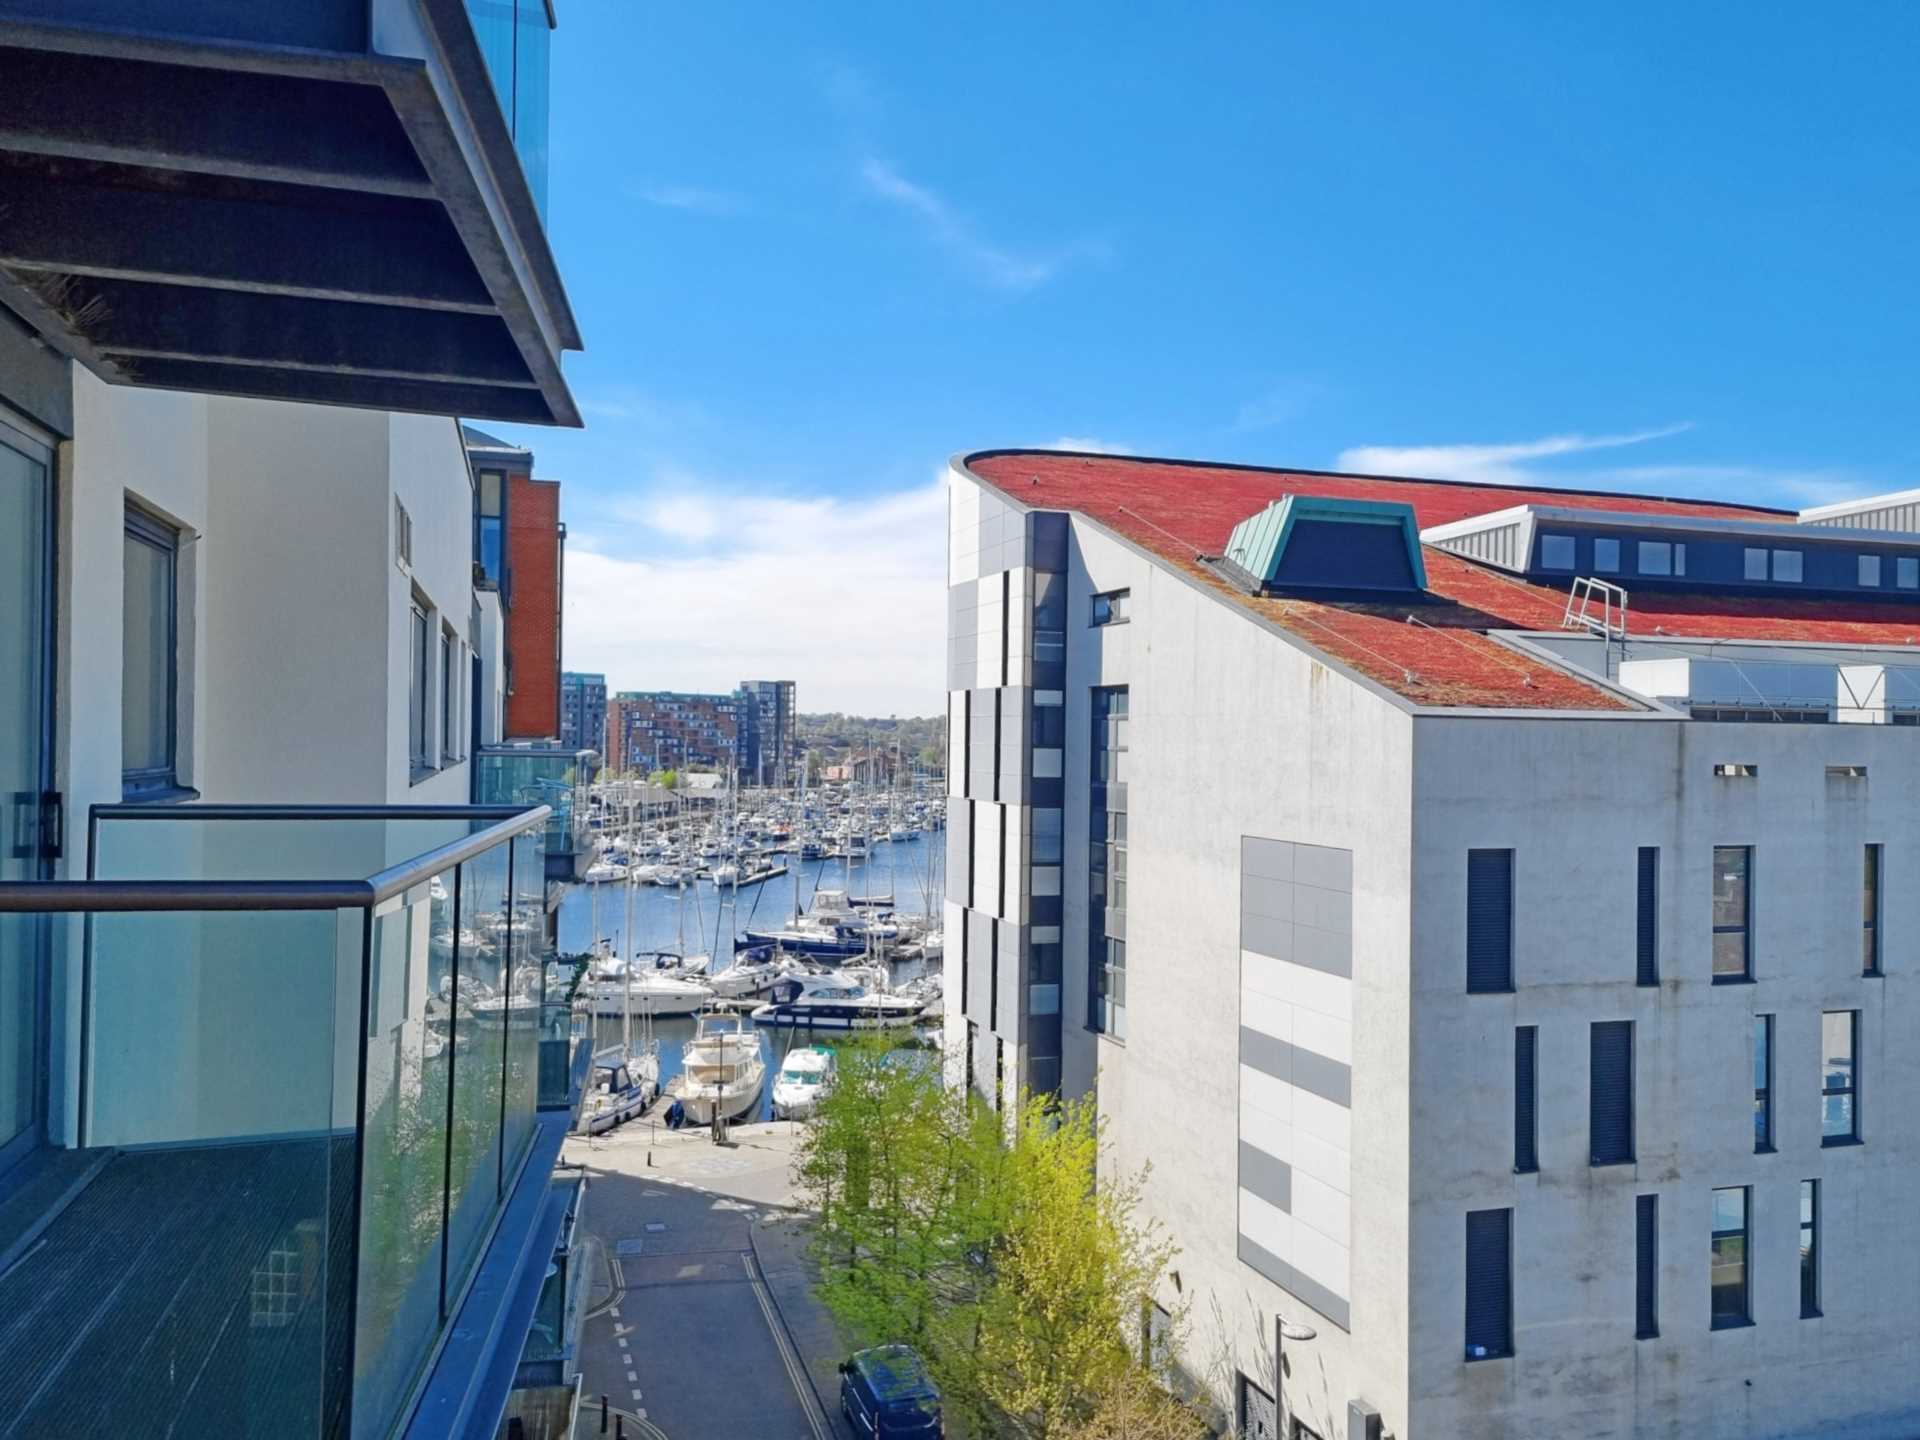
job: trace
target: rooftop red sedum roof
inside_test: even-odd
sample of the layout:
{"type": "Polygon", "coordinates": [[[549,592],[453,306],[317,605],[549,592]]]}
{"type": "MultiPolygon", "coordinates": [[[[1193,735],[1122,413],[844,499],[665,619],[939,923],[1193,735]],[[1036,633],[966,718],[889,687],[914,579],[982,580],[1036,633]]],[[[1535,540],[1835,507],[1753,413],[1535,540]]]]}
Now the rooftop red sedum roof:
{"type": "MultiPolygon", "coordinates": [[[[1425,546],[1430,592],[1452,603],[1418,606],[1250,597],[1223,582],[1194,556],[1220,554],[1235,524],[1286,494],[1409,503],[1422,529],[1529,503],[1636,513],[1780,521],[1791,512],[1718,502],[1045,452],[996,451],[967,456],[966,469],[1021,505],[1077,511],[1127,538],[1231,601],[1267,618],[1344,664],[1421,705],[1620,711],[1634,706],[1589,681],[1517,653],[1484,633],[1490,630],[1558,630],[1567,595],[1425,546]]],[[[1920,611],[1872,603],[1645,591],[1631,597],[1632,633],[1897,646],[1920,643],[1920,611]]]]}

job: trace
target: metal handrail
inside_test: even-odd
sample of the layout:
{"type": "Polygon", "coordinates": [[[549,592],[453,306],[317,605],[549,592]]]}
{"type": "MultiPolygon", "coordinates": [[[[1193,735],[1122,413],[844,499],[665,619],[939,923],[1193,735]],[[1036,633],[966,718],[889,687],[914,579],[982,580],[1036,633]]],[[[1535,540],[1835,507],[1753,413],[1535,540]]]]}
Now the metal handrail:
{"type": "Polygon", "coordinates": [[[494,819],[496,823],[361,879],[334,881],[268,880],[77,880],[0,883],[0,913],[72,913],[368,909],[525,832],[544,827],[552,807],[450,806],[435,807],[219,806],[155,807],[114,805],[91,807],[90,828],[102,819],[291,820],[392,819],[494,819]]]}

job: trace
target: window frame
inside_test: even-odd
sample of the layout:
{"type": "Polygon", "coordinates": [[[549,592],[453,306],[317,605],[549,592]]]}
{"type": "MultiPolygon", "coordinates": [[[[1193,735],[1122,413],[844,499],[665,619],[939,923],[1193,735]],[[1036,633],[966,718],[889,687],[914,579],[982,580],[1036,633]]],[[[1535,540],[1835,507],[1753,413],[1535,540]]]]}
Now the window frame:
{"type": "Polygon", "coordinates": [[[1514,929],[1516,921],[1517,857],[1512,847],[1473,847],[1467,851],[1467,899],[1464,944],[1466,964],[1466,994],[1513,994],[1516,987],[1514,929]],[[1476,933],[1474,902],[1476,857],[1503,857],[1506,893],[1503,974],[1496,983],[1477,983],[1474,962],[1476,933]]]}
{"type": "Polygon", "coordinates": [[[1467,1211],[1465,1224],[1466,1234],[1463,1257],[1469,1283],[1462,1286],[1465,1303],[1463,1358],[1468,1364],[1510,1358],[1515,1354],[1513,1315],[1513,1206],[1467,1211]],[[1503,1302],[1504,1333],[1498,1345],[1481,1345],[1481,1353],[1475,1354],[1471,1279],[1476,1219],[1500,1215],[1504,1229],[1504,1253],[1502,1260],[1505,1283],[1503,1302]]]}
{"type": "Polygon", "coordinates": [[[1713,849],[1714,882],[1717,886],[1723,855],[1738,854],[1742,857],[1741,920],[1738,925],[1723,925],[1712,917],[1713,952],[1710,958],[1712,966],[1711,979],[1713,984],[1750,983],[1754,977],[1753,932],[1753,879],[1755,847],[1751,845],[1715,845],[1713,849]],[[1742,968],[1736,972],[1723,972],[1718,968],[1719,936],[1725,934],[1738,934],[1741,938],[1742,968]]]}
{"type": "Polygon", "coordinates": [[[1775,1153],[1774,1094],[1774,1046],[1775,1016],[1770,1013],[1754,1015],[1752,1063],[1754,1078],[1754,1150],[1756,1154],[1775,1153]]]}
{"type": "Polygon", "coordinates": [[[1514,1120],[1514,1170],[1516,1174],[1538,1173],[1538,1027],[1534,1025],[1516,1026],[1514,1072],[1515,1097],[1514,1120]]]}
{"type": "Polygon", "coordinates": [[[1657,1194],[1636,1195],[1635,1339],[1640,1340],[1659,1339],[1659,1207],[1657,1194]]]}
{"type": "Polygon", "coordinates": [[[1620,572],[1622,561],[1621,542],[1619,538],[1601,536],[1593,539],[1593,557],[1592,568],[1596,574],[1616,574],[1620,572]],[[1610,555],[1610,560],[1603,560],[1603,554],[1610,555]]]}
{"type": "Polygon", "coordinates": [[[1882,909],[1884,902],[1884,856],[1882,844],[1875,842],[1863,846],[1862,912],[1862,977],[1883,977],[1882,909]]]}
{"type": "Polygon", "coordinates": [[[1861,1036],[1860,1009],[1822,1011],[1820,1068],[1821,1078],[1822,1122],[1821,1144],[1824,1149],[1860,1144],[1862,1140],[1860,1066],[1861,1036]],[[1830,1070],[1831,1056],[1826,1055],[1826,1021],[1829,1016],[1848,1016],[1848,1053],[1844,1072],[1830,1070]],[[1828,1102],[1839,1097],[1846,1097],[1849,1127],[1845,1133],[1829,1133],[1827,1127],[1828,1102]],[[1836,1073],[1845,1073],[1846,1084],[1834,1085],[1830,1077],[1836,1073]]]}
{"type": "Polygon", "coordinates": [[[1538,567],[1542,570],[1561,572],[1572,572],[1578,568],[1578,539],[1571,534],[1549,533],[1542,532],[1538,544],[1538,567]],[[1563,545],[1566,557],[1564,563],[1558,563],[1548,558],[1550,544],[1557,552],[1563,545]]]}
{"type": "Polygon", "coordinates": [[[1124,624],[1129,623],[1131,618],[1130,587],[1121,588],[1093,593],[1090,598],[1090,628],[1124,624]]]}
{"type": "Polygon", "coordinates": [[[1738,1328],[1752,1325],[1751,1190],[1749,1186],[1714,1187],[1711,1193],[1710,1210],[1710,1326],[1715,1330],[1738,1328]],[[1721,1241],[1737,1239],[1740,1245],[1739,1309],[1737,1313],[1722,1314],[1716,1307],[1720,1287],[1714,1282],[1721,1241]],[[1740,1196],[1740,1225],[1738,1229],[1724,1230],[1718,1224],[1718,1197],[1724,1194],[1740,1196]]]}
{"type": "Polygon", "coordinates": [[[1595,1168],[1635,1164],[1637,1157],[1635,1074],[1636,1039],[1634,1022],[1629,1020],[1590,1021],[1589,1126],[1589,1166],[1595,1168]],[[1603,1047],[1611,1038],[1624,1035],[1625,1132],[1623,1148],[1618,1152],[1601,1153],[1600,1093],[1594,1082],[1593,1069],[1603,1047]]]}
{"type": "Polygon", "coordinates": [[[1775,583],[1792,584],[1804,583],[1804,551],[1797,549],[1772,549],[1770,555],[1770,568],[1771,578],[1775,583]],[[1794,572],[1790,576],[1781,572],[1788,567],[1794,572]]]}
{"type": "MultiPolygon", "coordinates": [[[[129,768],[122,753],[121,788],[123,802],[136,803],[194,797],[195,792],[182,785],[179,778],[180,706],[179,673],[180,624],[181,529],[127,496],[123,516],[123,555],[126,540],[142,544],[166,556],[166,601],[167,605],[164,674],[165,758],[164,765],[129,768]]],[[[122,586],[122,623],[124,636],[128,598],[123,569],[122,586]]],[[[124,694],[127,679],[126,658],[123,645],[120,676],[124,694]]]]}
{"type": "Polygon", "coordinates": [[[433,635],[429,609],[423,599],[416,595],[409,598],[410,673],[409,678],[409,767],[412,780],[416,782],[435,771],[431,748],[433,727],[430,700],[433,693],[432,673],[433,635]]]}
{"type": "Polygon", "coordinates": [[[1820,1180],[1808,1177],[1800,1182],[1798,1224],[1799,1252],[1800,1319],[1819,1318],[1824,1314],[1821,1305],[1820,1241],[1820,1180]]]}
{"type": "Polygon", "coordinates": [[[1883,568],[1882,558],[1878,555],[1861,554],[1857,558],[1857,575],[1858,585],[1863,588],[1882,588],[1883,568]]]}

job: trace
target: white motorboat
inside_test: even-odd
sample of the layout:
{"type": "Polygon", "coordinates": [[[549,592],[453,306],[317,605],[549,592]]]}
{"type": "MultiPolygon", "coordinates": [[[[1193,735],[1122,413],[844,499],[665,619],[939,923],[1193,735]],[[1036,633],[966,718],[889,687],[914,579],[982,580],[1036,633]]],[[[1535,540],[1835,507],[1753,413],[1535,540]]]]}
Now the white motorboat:
{"type": "Polygon", "coordinates": [[[859,983],[848,983],[844,976],[809,977],[798,996],[757,1007],[751,1014],[756,1025],[835,1030],[862,1030],[911,1026],[927,1007],[930,997],[924,994],[892,991],[859,983]]]}
{"type": "Polygon", "coordinates": [[[590,984],[590,1004],[595,1015],[618,1018],[630,1013],[636,1017],[686,1016],[696,1014],[714,999],[714,990],[702,980],[686,974],[634,966],[629,975],[623,961],[615,960],[596,966],[590,984]]]}
{"type": "Polygon", "coordinates": [[[790,966],[782,964],[756,951],[745,951],[737,953],[732,964],[722,971],[705,977],[717,997],[728,1000],[763,999],[776,995],[784,989],[796,987],[798,978],[790,966]]]}
{"type": "Polygon", "coordinates": [[[729,862],[715,866],[711,872],[712,881],[717,886],[737,884],[741,875],[740,867],[736,864],[729,862]]]}
{"type": "Polygon", "coordinates": [[[626,864],[613,860],[602,858],[589,866],[583,877],[583,881],[588,884],[617,883],[627,881],[629,874],[629,868],[626,864]]]}
{"type": "Polygon", "coordinates": [[[775,1079],[772,1094],[773,1113],[776,1119],[802,1119],[812,1114],[820,1101],[830,1089],[836,1076],[835,1055],[824,1046],[813,1046],[795,1050],[788,1054],[775,1079]]]}
{"type": "Polygon", "coordinates": [[[668,1094],[682,1102],[689,1123],[710,1124],[717,1109],[722,1118],[733,1121],[749,1111],[759,1100],[766,1076],[759,1035],[739,1016],[707,1013],[699,1017],[695,1036],[685,1044],[682,1074],[668,1083],[668,1094]]]}

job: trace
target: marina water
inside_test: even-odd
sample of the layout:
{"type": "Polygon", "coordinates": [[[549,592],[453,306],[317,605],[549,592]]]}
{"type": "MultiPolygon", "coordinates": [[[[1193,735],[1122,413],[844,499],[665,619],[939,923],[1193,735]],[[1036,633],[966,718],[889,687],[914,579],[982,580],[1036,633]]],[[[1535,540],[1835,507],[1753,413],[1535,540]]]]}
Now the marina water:
{"type": "MultiPolygon", "coordinates": [[[[730,918],[735,937],[747,928],[777,928],[794,913],[796,875],[801,908],[809,907],[816,890],[843,890],[853,896],[892,894],[898,913],[939,917],[944,899],[945,833],[935,831],[877,845],[866,860],[780,858],[790,872],[759,884],[739,887],[736,915],[732,887],[726,887],[724,901],[712,883],[704,878],[680,890],[640,885],[634,893],[634,953],[680,952],[683,923],[686,954],[718,953],[719,927],[730,918]]],[[[625,932],[627,886],[611,883],[597,886],[569,884],[558,914],[558,950],[565,956],[589,951],[598,940],[620,957],[629,954],[625,932]]],[[[760,1098],[742,1120],[770,1119],[772,1083],[788,1046],[832,1045],[845,1038],[837,1032],[758,1027],[767,1073],[760,1098]]],[[[660,1047],[662,1085],[681,1073],[683,1047],[695,1032],[692,1018],[669,1017],[652,1022],[660,1047]]],[[[915,977],[925,968],[920,961],[907,961],[893,967],[895,984],[915,977]]],[[[600,1044],[617,1043],[620,1020],[600,1018],[600,1044]]],[[[915,1043],[911,1028],[899,1032],[902,1045],[915,1043]]],[[[648,1121],[663,1120],[663,1106],[648,1111],[648,1121]]],[[[634,1033],[639,1036],[641,1020],[635,1016],[634,1033]]]]}

